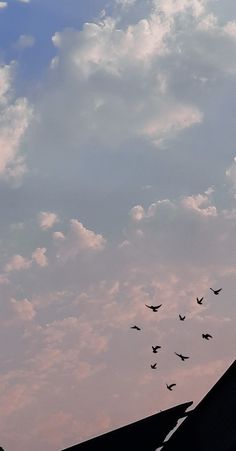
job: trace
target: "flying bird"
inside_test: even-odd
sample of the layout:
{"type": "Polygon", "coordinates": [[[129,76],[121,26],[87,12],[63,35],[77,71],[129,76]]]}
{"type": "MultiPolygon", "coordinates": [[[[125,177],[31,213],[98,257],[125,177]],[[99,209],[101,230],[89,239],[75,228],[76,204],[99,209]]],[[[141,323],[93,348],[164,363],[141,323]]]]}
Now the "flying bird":
{"type": "Polygon", "coordinates": [[[208,340],[210,339],[208,338],[213,338],[210,334],[206,333],[208,334],[202,334],[202,338],[208,340]]]}
{"type": "Polygon", "coordinates": [[[136,325],[132,326],[131,325],[131,329],[135,329],[139,331],[142,329],[136,325]]]}
{"type": "Polygon", "coordinates": [[[175,352],[176,355],[180,357],[182,361],[186,361],[185,360],[190,358],[188,356],[184,356],[181,354],[179,354],[175,352]]]}
{"type": "Polygon", "coordinates": [[[202,305],[202,302],[204,298],[203,297],[200,299],[197,297],[196,299],[198,304],[201,305],[202,305]]]}
{"type": "Polygon", "coordinates": [[[150,365],[152,369],[156,369],[157,363],[152,364],[150,365]]]}
{"type": "Polygon", "coordinates": [[[181,316],[179,313],[179,317],[180,321],[184,321],[186,317],[187,316],[181,316]]]}
{"type": "Polygon", "coordinates": [[[157,353],[158,351],[159,348],[160,350],[161,346],[157,346],[159,345],[155,346],[152,346],[153,353],[157,353]]]}
{"type": "Polygon", "coordinates": [[[157,312],[158,310],[162,305],[162,304],[155,306],[150,305],[152,306],[150,306],[146,304],[145,305],[145,306],[151,309],[152,309],[153,312],[157,312]]]}
{"type": "Polygon", "coordinates": [[[215,295],[218,295],[222,289],[223,288],[217,289],[219,290],[215,290],[211,288],[209,289],[212,290],[215,295]]]}
{"type": "Polygon", "coordinates": [[[166,385],[168,390],[172,391],[174,386],[177,386],[175,385],[177,384],[173,383],[169,385],[167,383],[166,385]]]}

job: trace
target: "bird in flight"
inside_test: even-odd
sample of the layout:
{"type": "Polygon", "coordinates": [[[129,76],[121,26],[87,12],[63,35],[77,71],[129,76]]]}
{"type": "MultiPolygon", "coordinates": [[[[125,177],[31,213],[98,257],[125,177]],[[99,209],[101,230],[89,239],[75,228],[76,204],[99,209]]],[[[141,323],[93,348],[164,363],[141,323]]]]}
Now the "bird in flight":
{"type": "Polygon", "coordinates": [[[179,313],[179,317],[180,321],[184,321],[186,317],[187,316],[181,316],[179,313]]]}
{"type": "Polygon", "coordinates": [[[173,383],[169,385],[167,383],[166,385],[168,390],[172,391],[174,386],[177,386],[175,385],[177,384],[173,383]]]}
{"type": "Polygon", "coordinates": [[[202,305],[202,302],[204,298],[203,297],[200,299],[197,297],[196,299],[198,304],[201,305],[202,305]]]}
{"type": "Polygon", "coordinates": [[[157,312],[158,310],[162,305],[162,304],[155,306],[150,305],[152,306],[150,306],[146,304],[145,305],[145,306],[151,309],[152,309],[153,312],[157,312]]]}
{"type": "Polygon", "coordinates": [[[210,339],[208,338],[213,338],[210,334],[206,333],[208,334],[202,334],[202,338],[208,340],[210,339]]]}
{"type": "Polygon", "coordinates": [[[157,363],[152,364],[150,365],[152,369],[156,369],[157,363]]]}
{"type": "Polygon", "coordinates": [[[218,295],[222,289],[223,288],[217,289],[219,290],[215,290],[211,288],[209,289],[212,290],[215,295],[218,295]]]}
{"type": "Polygon", "coordinates": [[[131,325],[131,329],[135,329],[139,331],[142,329],[136,325],[132,326],[131,325]]]}
{"type": "Polygon", "coordinates": [[[186,361],[185,360],[190,358],[188,356],[184,356],[181,354],[179,354],[175,352],[176,355],[180,357],[182,361],[186,361]]]}
{"type": "Polygon", "coordinates": [[[153,353],[157,353],[158,351],[159,348],[160,350],[161,346],[157,346],[159,345],[155,346],[152,346],[153,353]]]}

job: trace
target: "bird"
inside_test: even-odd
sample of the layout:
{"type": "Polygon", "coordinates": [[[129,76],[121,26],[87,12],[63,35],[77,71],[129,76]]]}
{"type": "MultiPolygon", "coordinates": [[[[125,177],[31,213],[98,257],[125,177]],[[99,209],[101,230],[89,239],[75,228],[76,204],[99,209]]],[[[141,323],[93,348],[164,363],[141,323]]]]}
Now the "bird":
{"type": "Polygon", "coordinates": [[[150,365],[152,369],[156,369],[157,363],[152,364],[150,365]]]}
{"type": "Polygon", "coordinates": [[[184,321],[186,317],[187,316],[181,316],[179,313],[179,317],[180,321],[184,321]]]}
{"type": "Polygon", "coordinates": [[[215,295],[218,295],[222,289],[223,288],[217,289],[219,290],[215,290],[211,288],[209,289],[212,290],[215,295]]]}
{"type": "Polygon", "coordinates": [[[213,338],[210,334],[206,333],[208,334],[202,334],[202,338],[208,340],[210,339],[208,338],[213,338]]]}
{"type": "Polygon", "coordinates": [[[169,385],[167,383],[166,385],[168,390],[172,391],[174,386],[177,386],[175,385],[177,384],[173,383],[169,385]]]}
{"type": "Polygon", "coordinates": [[[176,355],[180,357],[182,361],[186,361],[185,360],[190,358],[188,356],[184,356],[181,354],[179,354],[175,352],[176,355]]]}
{"type": "Polygon", "coordinates": [[[201,305],[202,305],[202,302],[204,298],[203,297],[200,299],[197,297],[196,299],[198,304],[201,305]]]}
{"type": "Polygon", "coordinates": [[[141,331],[141,328],[136,325],[130,327],[131,329],[135,329],[139,331],[141,331]]]}
{"type": "Polygon", "coordinates": [[[160,350],[161,346],[157,346],[159,345],[155,346],[153,346],[152,345],[153,353],[157,353],[158,351],[159,348],[160,350]]]}
{"type": "Polygon", "coordinates": [[[162,304],[155,306],[150,305],[152,306],[150,306],[146,304],[145,305],[145,306],[151,309],[152,309],[153,312],[157,312],[158,310],[162,305],[162,304]]]}

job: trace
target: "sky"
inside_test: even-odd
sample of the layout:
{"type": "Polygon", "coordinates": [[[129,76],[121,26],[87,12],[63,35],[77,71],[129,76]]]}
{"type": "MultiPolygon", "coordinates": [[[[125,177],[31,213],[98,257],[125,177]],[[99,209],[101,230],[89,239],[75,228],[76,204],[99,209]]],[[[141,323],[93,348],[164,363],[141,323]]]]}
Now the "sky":
{"type": "Polygon", "coordinates": [[[10,0],[0,3],[0,271],[0,404],[0,444],[6,451],[13,449],[56,451],[191,399],[195,406],[235,359],[236,317],[235,299],[236,285],[236,147],[236,19],[235,0],[79,0],[10,0]],[[144,305],[163,305],[156,314],[144,305]],[[190,356],[189,360],[181,362],[174,352],[190,356]],[[161,345],[159,354],[152,354],[152,345],[161,345]],[[214,338],[205,342],[201,333],[210,333],[214,338]],[[177,383],[172,392],[166,390],[166,383],[177,383]],[[216,297],[210,287],[224,289],[216,297]],[[196,297],[204,297],[202,306],[197,304],[196,297]],[[184,322],[179,320],[179,314],[187,316],[184,322]],[[136,323],[142,331],[130,329],[136,323]],[[156,361],[157,370],[149,368],[156,361]]]}

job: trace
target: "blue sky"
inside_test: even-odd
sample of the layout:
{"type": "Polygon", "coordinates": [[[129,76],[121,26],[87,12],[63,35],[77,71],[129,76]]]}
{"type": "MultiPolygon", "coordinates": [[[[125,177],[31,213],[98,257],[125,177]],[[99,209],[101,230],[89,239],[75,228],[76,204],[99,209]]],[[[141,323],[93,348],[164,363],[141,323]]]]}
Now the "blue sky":
{"type": "Polygon", "coordinates": [[[23,84],[32,79],[40,79],[50,61],[55,53],[51,40],[52,35],[57,31],[67,27],[73,27],[77,29],[81,29],[84,22],[92,20],[96,17],[103,8],[106,2],[102,0],[96,0],[96,3],[91,0],[70,0],[66,1],[62,0],[49,2],[45,1],[37,0],[27,3],[15,0],[8,2],[8,7],[2,10],[0,16],[1,41],[2,45],[1,51],[6,63],[16,58],[19,62],[19,75],[23,84]],[[28,49],[25,53],[14,48],[14,44],[18,39],[20,35],[32,35],[35,39],[35,44],[34,49],[28,49]]]}
{"type": "Polygon", "coordinates": [[[236,79],[236,21],[234,0],[217,1],[207,0],[115,0],[110,2],[65,0],[55,1],[32,0],[27,3],[19,0],[0,6],[1,54],[0,77],[0,199],[1,209],[0,232],[0,350],[1,354],[0,397],[3,412],[0,416],[1,447],[12,449],[56,451],[93,436],[185,401],[198,402],[235,357],[235,326],[236,314],[234,302],[236,265],[235,255],[236,199],[235,99],[236,79]],[[154,362],[151,347],[154,343],[161,345],[156,373],[149,366],[154,362]],[[144,304],[163,304],[158,314],[153,314],[144,304]],[[175,356],[176,351],[191,356],[183,365],[175,356]],[[224,288],[219,296],[214,296],[209,287],[224,288]],[[177,383],[173,392],[167,394],[166,383],[177,383]],[[202,341],[202,333],[210,333],[214,338],[208,342],[202,341]],[[129,328],[136,323],[143,329],[139,334],[129,328]],[[196,296],[204,296],[203,306],[198,306],[196,296]],[[184,323],[179,321],[179,313],[186,316],[184,323]]]}

